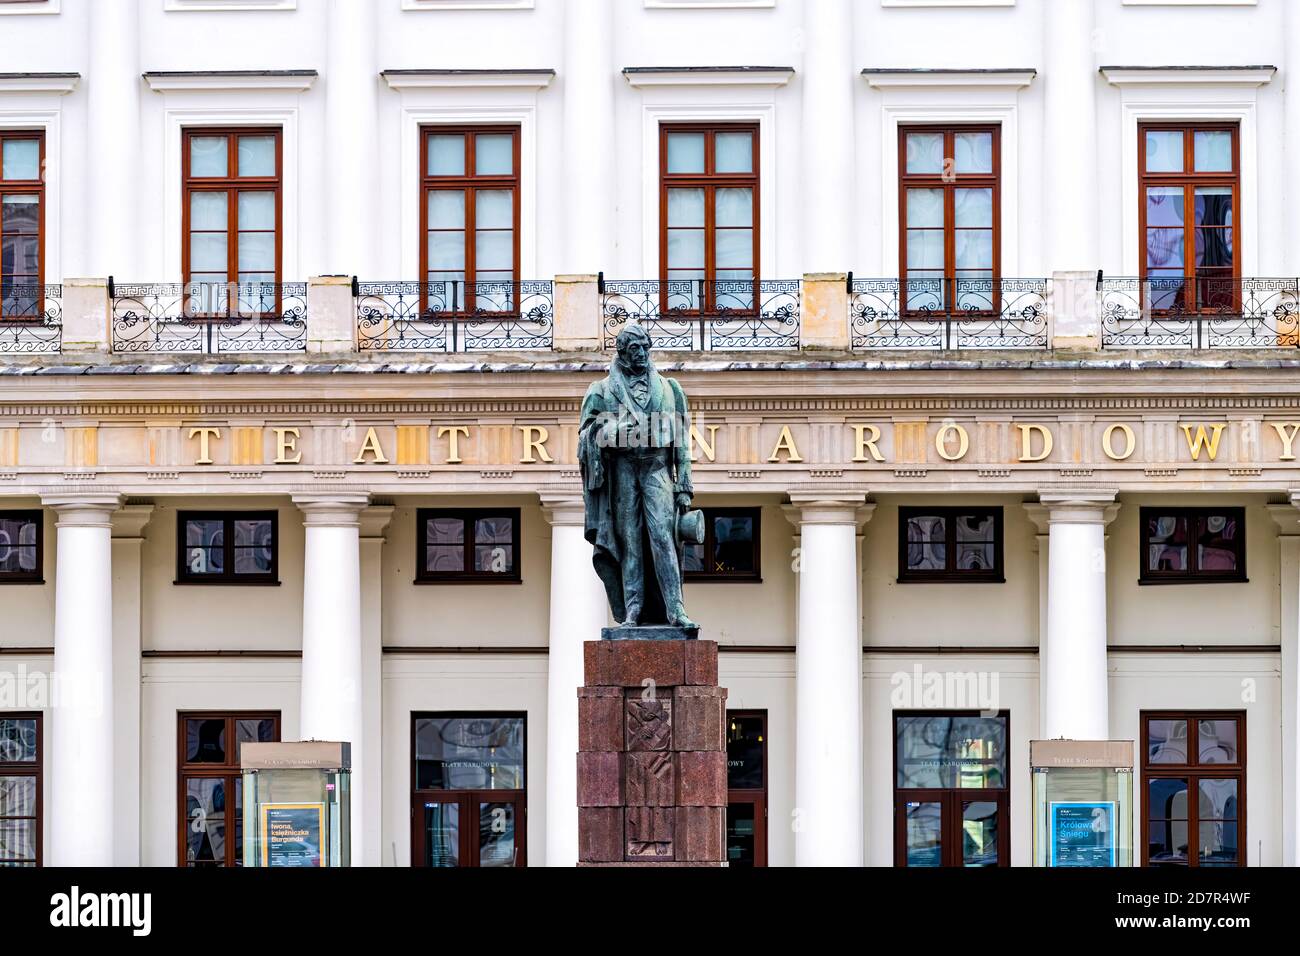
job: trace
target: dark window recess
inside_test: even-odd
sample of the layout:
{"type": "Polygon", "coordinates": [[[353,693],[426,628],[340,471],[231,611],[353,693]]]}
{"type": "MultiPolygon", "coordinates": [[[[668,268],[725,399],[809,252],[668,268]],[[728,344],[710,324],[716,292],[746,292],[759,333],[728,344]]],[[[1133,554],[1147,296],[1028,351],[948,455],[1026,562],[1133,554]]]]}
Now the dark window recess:
{"type": "Polygon", "coordinates": [[[922,508],[899,508],[899,582],[1002,582],[1004,578],[1003,551],[1003,512],[1001,508],[944,507],[922,508]]]}
{"type": "Polygon", "coordinates": [[[526,864],[526,720],[521,714],[414,714],[413,719],[412,864],[418,867],[518,867],[526,864]]]}
{"type": "Polygon", "coordinates": [[[417,512],[417,583],[458,582],[467,583],[520,582],[520,509],[472,509],[444,510],[422,509],[417,512]]]}
{"type": "Polygon", "coordinates": [[[1143,788],[1142,863],[1148,866],[1200,867],[1237,867],[1246,865],[1246,713],[1238,712],[1143,712],[1142,717],[1142,784],[1143,788]]]}
{"type": "Polygon", "coordinates": [[[1246,580],[1245,513],[1244,508],[1186,508],[1182,509],[1142,508],[1140,513],[1141,533],[1140,582],[1146,584],[1222,582],[1242,582],[1246,580]]]}
{"type": "Polygon", "coordinates": [[[0,511],[0,583],[42,583],[43,519],[41,510],[26,511],[0,511]]]}
{"type": "Polygon", "coordinates": [[[242,866],[242,775],[240,771],[240,751],[244,743],[278,742],[280,738],[280,716],[278,712],[179,713],[178,739],[179,813],[178,853],[180,867],[242,866]]]}
{"type": "Polygon", "coordinates": [[[276,512],[218,512],[214,513],[178,512],[178,566],[177,583],[194,584],[278,584],[278,516],[276,512]]]}
{"type": "Polygon", "coordinates": [[[684,571],[686,579],[696,581],[723,580],[760,581],[760,564],[759,560],[761,508],[705,508],[704,512],[705,520],[705,539],[702,544],[686,544],[684,571]]]}
{"type": "Polygon", "coordinates": [[[728,803],[725,834],[727,859],[731,867],[767,867],[767,711],[729,711],[727,717],[728,803]]]}
{"type": "Polygon", "coordinates": [[[42,865],[43,750],[41,714],[35,713],[10,713],[0,714],[0,867],[38,867],[42,865]]]}

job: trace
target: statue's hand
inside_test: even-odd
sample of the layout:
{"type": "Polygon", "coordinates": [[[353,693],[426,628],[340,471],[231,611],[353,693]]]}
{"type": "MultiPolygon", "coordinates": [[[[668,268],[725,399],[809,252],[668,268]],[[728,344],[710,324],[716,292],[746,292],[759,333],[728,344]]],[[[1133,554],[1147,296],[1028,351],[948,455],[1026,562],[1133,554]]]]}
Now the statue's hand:
{"type": "Polygon", "coordinates": [[[680,492],[675,495],[676,508],[680,512],[685,512],[690,510],[692,502],[692,495],[688,493],[680,492]]]}

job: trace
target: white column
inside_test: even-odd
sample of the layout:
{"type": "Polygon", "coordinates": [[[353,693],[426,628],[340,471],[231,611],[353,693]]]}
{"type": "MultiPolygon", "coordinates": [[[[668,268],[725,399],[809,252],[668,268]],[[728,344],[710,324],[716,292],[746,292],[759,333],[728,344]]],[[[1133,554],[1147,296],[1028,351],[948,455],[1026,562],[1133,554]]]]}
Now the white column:
{"type": "Polygon", "coordinates": [[[1042,739],[1109,740],[1105,527],[1118,511],[1114,492],[1090,491],[1041,493],[1040,500],[1048,515],[1048,571],[1046,633],[1041,637],[1040,690],[1042,721],[1040,732],[1042,739]]]}
{"type": "Polygon", "coordinates": [[[325,158],[327,196],[325,262],[317,272],[324,274],[376,276],[380,265],[374,258],[379,245],[375,228],[378,199],[378,69],[376,65],[376,5],[370,0],[330,0],[327,27],[327,72],[325,76],[325,129],[331,132],[325,158]]]}
{"type": "Polygon", "coordinates": [[[1045,696],[1041,693],[1041,683],[1046,670],[1046,662],[1049,649],[1045,638],[1048,631],[1048,620],[1049,540],[1048,509],[1038,504],[1025,504],[1025,509],[1038,530],[1035,537],[1034,550],[1038,558],[1038,594],[1040,687],[1038,725],[1040,730],[1046,726],[1045,696]]]}
{"type": "Polygon", "coordinates": [[[140,835],[142,826],[146,825],[141,798],[141,711],[142,581],[141,554],[145,529],[154,513],[154,505],[125,505],[112,518],[112,598],[114,645],[114,728],[115,732],[114,791],[116,808],[114,866],[133,867],[140,865],[140,835]]]}
{"type": "Polygon", "coordinates": [[[1279,575],[1280,581],[1282,740],[1281,763],[1283,808],[1282,819],[1282,864],[1289,867],[1300,866],[1300,821],[1296,804],[1300,795],[1300,491],[1292,491],[1290,505],[1270,505],[1269,510],[1281,530],[1279,537],[1280,553],[1279,575]]]}
{"type": "Polygon", "coordinates": [[[870,518],[871,506],[864,506],[865,495],[843,495],[830,500],[818,496],[793,494],[788,514],[798,525],[800,536],[796,663],[795,860],[797,866],[863,866],[864,856],[864,763],[862,709],[862,633],[859,609],[857,551],[858,528],[870,518]]]}
{"type": "Polygon", "coordinates": [[[542,493],[543,512],[552,529],[549,629],[546,796],[546,866],[575,867],[578,854],[578,824],[576,774],[576,755],[578,751],[578,689],[584,684],[583,643],[600,639],[600,630],[610,622],[606,594],[592,564],[592,547],[584,538],[584,507],[581,495],[542,493]]]}
{"type": "MultiPolygon", "coordinates": [[[[351,743],[353,781],[365,781],[368,770],[364,744],[360,553],[360,514],[369,502],[366,494],[340,493],[332,495],[299,495],[292,499],[305,516],[304,599],[300,712],[300,735],[303,740],[341,741],[351,743]]],[[[351,798],[352,834],[352,858],[359,861],[367,859],[364,822],[368,811],[365,786],[353,787],[351,798]]]]}
{"type": "MultiPolygon", "coordinates": [[[[1284,33],[1282,45],[1284,52],[1284,154],[1293,157],[1300,155],[1300,3],[1284,3],[1284,33]]],[[[1293,224],[1300,221],[1300,182],[1293,174],[1285,177],[1285,222],[1293,224]]],[[[1292,227],[1283,230],[1285,262],[1292,263],[1300,261],[1300,231],[1292,227]]]]}
{"type": "Polygon", "coordinates": [[[119,237],[138,235],[141,172],[139,158],[140,102],[142,83],[139,56],[139,0],[100,0],[88,6],[88,75],[85,79],[87,128],[85,169],[87,173],[85,249],[82,274],[117,277],[136,281],[179,278],[138,275],[144,264],[138,261],[135,242],[121,242],[119,237]]]}
{"type": "Polygon", "coordinates": [[[857,180],[855,155],[854,84],[861,81],[853,67],[853,20],[851,0],[805,0],[803,32],[805,47],[800,81],[802,88],[802,190],[803,218],[802,253],[803,273],[846,272],[853,268],[854,233],[852,223],[854,184],[857,180]]]}
{"type": "Polygon", "coordinates": [[[353,833],[359,834],[360,844],[354,842],[352,860],[354,866],[383,866],[382,815],[383,778],[382,751],[382,648],[383,644],[382,611],[383,552],[386,532],[395,508],[386,505],[368,507],[360,516],[360,547],[362,674],[361,690],[362,718],[361,751],[368,757],[363,766],[364,776],[353,774],[352,793],[362,792],[362,805],[373,808],[364,817],[353,815],[353,833]]]}
{"type": "Polygon", "coordinates": [[[96,493],[44,496],[43,503],[57,513],[55,608],[54,696],[48,748],[50,776],[47,792],[50,841],[48,859],[51,866],[112,866],[118,821],[115,809],[115,732],[112,583],[112,517],[122,500],[117,494],[96,493]]]}
{"type": "Polygon", "coordinates": [[[1098,76],[1093,49],[1095,21],[1093,0],[1053,0],[1042,5],[1044,21],[1043,87],[1044,91],[1043,214],[1049,245],[1045,273],[1095,271],[1099,265],[1098,146],[1096,91],[1098,76]]]}
{"type": "Polygon", "coordinates": [[[562,274],[594,274],[614,267],[615,233],[614,211],[616,204],[614,93],[615,67],[613,62],[615,9],[618,5],[604,0],[566,0],[563,83],[564,91],[563,124],[564,211],[567,220],[562,262],[556,272],[562,274]]]}

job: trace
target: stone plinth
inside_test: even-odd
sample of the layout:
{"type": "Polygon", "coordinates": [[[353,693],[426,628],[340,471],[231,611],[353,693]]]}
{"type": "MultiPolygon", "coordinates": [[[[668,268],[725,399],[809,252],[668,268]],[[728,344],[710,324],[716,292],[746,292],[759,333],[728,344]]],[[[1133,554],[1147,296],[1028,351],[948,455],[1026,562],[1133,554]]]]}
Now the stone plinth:
{"type": "Polygon", "coordinates": [[[717,643],[697,640],[606,639],[584,644],[585,687],[579,689],[579,724],[578,785],[580,866],[725,866],[725,812],[727,797],[727,768],[724,731],[727,690],[718,687],[717,643]]]}

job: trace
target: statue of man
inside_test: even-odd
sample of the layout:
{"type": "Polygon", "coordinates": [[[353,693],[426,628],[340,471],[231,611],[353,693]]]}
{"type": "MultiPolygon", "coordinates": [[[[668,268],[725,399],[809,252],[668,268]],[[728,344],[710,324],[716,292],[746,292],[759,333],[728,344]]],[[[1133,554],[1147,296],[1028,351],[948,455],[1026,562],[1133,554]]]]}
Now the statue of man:
{"type": "Polygon", "coordinates": [[[687,398],[677,381],[662,377],[652,365],[650,336],[640,325],[630,325],[619,333],[608,377],[589,387],[582,407],[579,434],[579,459],[584,486],[585,536],[595,547],[593,563],[606,589],[614,616],[626,627],[652,623],[693,629],[697,626],[686,616],[682,595],[683,526],[692,541],[702,538],[702,515],[689,509],[693,497],[687,398]]]}

